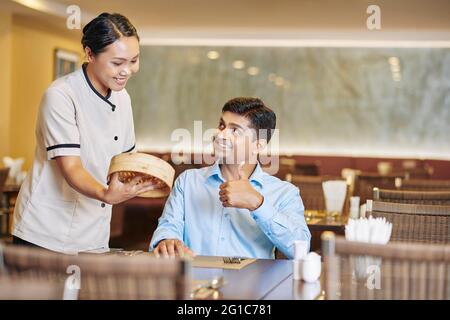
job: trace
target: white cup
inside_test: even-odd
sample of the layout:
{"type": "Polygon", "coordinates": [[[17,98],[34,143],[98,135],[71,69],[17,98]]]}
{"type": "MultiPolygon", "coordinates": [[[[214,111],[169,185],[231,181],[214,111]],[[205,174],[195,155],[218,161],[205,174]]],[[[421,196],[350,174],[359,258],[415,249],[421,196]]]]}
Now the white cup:
{"type": "Polygon", "coordinates": [[[309,283],[317,281],[320,277],[321,271],[321,256],[314,252],[310,252],[303,260],[302,258],[301,276],[304,281],[309,283]]]}
{"type": "Polygon", "coordinates": [[[294,243],[294,259],[297,260],[302,259],[308,254],[309,242],[304,240],[295,240],[294,243]]]}
{"type": "Polygon", "coordinates": [[[305,300],[315,300],[320,293],[321,289],[320,285],[320,281],[313,281],[315,282],[310,282],[304,283],[302,287],[301,288],[301,292],[299,292],[299,296],[295,297],[300,299],[305,300]]]}
{"type": "Polygon", "coordinates": [[[302,266],[303,260],[293,260],[293,279],[296,280],[301,280],[302,278],[302,266]]]}
{"type": "Polygon", "coordinates": [[[354,219],[358,219],[360,214],[360,197],[358,196],[352,196],[350,199],[350,218],[354,219]]]}

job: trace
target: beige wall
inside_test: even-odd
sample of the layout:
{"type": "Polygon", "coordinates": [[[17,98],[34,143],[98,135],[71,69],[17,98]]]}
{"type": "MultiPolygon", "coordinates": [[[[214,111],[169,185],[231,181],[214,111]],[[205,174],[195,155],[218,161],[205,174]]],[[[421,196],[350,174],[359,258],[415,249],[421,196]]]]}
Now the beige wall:
{"type": "MultiPolygon", "coordinates": [[[[10,121],[11,99],[11,62],[12,40],[11,31],[12,17],[11,13],[0,12],[0,61],[2,61],[2,70],[0,73],[0,159],[9,154],[10,150],[10,121]]],[[[0,161],[0,167],[4,166],[0,161]]]]}
{"type": "MultiPolygon", "coordinates": [[[[9,132],[10,142],[9,152],[14,157],[25,157],[25,169],[29,169],[34,156],[35,140],[35,125],[38,108],[43,93],[53,80],[54,63],[54,48],[62,48],[82,53],[80,42],[73,39],[73,34],[64,35],[49,28],[43,27],[41,23],[19,16],[14,15],[12,21],[12,71],[10,128],[9,132]]],[[[66,31],[69,33],[74,31],[66,31]]]]}

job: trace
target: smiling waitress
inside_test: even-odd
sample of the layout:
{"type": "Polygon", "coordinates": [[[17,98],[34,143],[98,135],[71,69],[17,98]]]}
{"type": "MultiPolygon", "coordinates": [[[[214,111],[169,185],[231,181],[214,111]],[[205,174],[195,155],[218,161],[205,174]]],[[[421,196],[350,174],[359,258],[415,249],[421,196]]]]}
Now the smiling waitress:
{"type": "Polygon", "coordinates": [[[153,188],[152,182],[139,183],[139,177],[126,184],[120,182],[116,174],[107,185],[107,174],[111,158],[117,154],[134,151],[135,145],[134,126],[130,98],[125,88],[127,81],[139,68],[139,38],[136,30],[126,17],[119,14],[102,13],[83,28],[82,44],[88,61],[80,69],[57,80],[47,89],[41,101],[36,130],[37,143],[33,165],[19,192],[14,213],[13,243],[41,247],[57,252],[70,253],[85,251],[107,251],[108,247],[112,205],[125,201],[153,188]]]}

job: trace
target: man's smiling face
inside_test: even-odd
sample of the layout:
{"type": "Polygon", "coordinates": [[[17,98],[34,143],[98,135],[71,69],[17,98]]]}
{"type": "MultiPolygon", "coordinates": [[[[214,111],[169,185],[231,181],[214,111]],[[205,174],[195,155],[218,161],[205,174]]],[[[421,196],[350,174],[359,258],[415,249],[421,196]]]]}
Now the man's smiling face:
{"type": "Polygon", "coordinates": [[[248,162],[253,154],[257,153],[257,146],[256,131],[252,128],[249,120],[244,116],[227,111],[222,114],[219,124],[217,132],[214,136],[214,152],[216,157],[226,164],[239,164],[244,161],[248,162]]]}

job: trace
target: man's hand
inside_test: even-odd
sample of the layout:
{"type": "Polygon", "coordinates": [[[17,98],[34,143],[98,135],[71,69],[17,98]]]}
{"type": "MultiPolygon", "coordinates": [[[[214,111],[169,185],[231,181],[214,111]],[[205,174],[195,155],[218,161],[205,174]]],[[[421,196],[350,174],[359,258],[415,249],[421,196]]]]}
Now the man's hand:
{"type": "Polygon", "coordinates": [[[264,200],[264,197],[260,193],[255,190],[248,179],[245,175],[242,168],[243,164],[239,165],[239,180],[231,181],[227,181],[220,185],[220,190],[219,194],[220,200],[224,207],[231,207],[249,209],[247,210],[253,211],[260,207],[264,200]]]}
{"type": "Polygon", "coordinates": [[[185,257],[183,256],[194,257],[195,253],[180,240],[176,239],[164,239],[166,240],[161,240],[153,251],[156,257],[164,256],[164,258],[185,257]]]}

